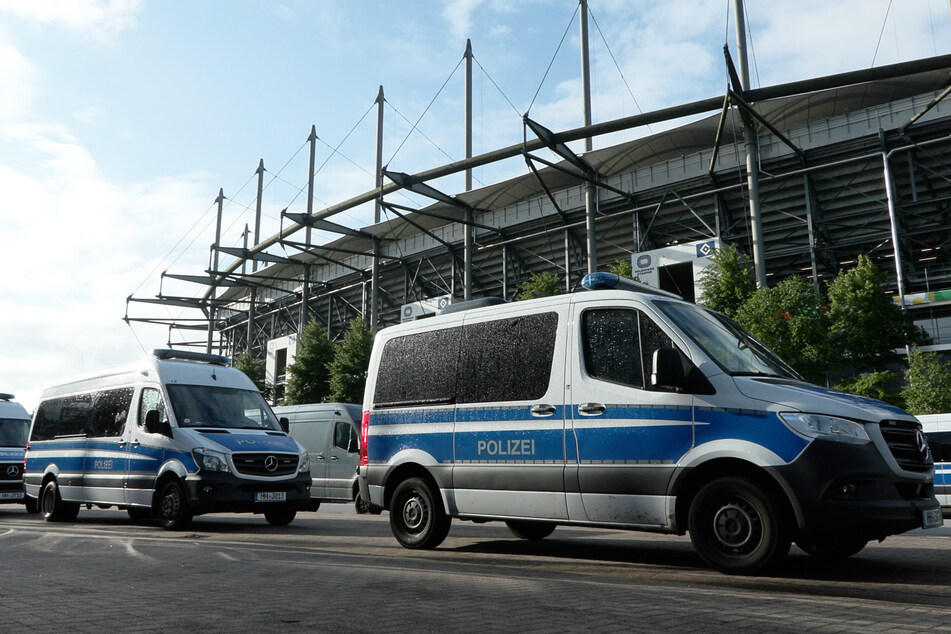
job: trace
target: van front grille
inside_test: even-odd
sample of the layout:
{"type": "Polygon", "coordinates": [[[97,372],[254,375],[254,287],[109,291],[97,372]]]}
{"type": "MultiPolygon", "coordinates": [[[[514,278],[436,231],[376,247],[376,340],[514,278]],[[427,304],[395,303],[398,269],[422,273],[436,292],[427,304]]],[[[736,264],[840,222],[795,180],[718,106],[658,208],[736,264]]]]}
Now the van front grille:
{"type": "MultiPolygon", "coordinates": [[[[895,459],[901,468],[909,471],[922,472],[930,470],[933,466],[930,451],[923,450],[919,440],[922,436],[919,424],[907,421],[885,420],[880,423],[881,433],[895,459]]],[[[927,447],[927,443],[923,444],[927,447]]]]}
{"type": "Polygon", "coordinates": [[[298,466],[298,454],[272,453],[239,453],[233,455],[232,459],[237,472],[244,475],[274,477],[291,475],[296,473],[298,466]]]}

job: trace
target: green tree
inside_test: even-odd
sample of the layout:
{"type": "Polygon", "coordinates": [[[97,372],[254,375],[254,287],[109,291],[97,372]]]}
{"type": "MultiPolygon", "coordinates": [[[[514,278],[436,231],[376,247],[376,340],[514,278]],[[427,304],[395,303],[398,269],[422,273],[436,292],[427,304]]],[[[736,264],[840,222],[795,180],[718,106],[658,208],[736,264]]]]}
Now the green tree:
{"type": "Polygon", "coordinates": [[[334,344],[328,340],[326,331],[317,320],[312,320],[307,323],[298,337],[295,360],[287,369],[289,376],[284,396],[283,403],[289,405],[320,402],[324,401],[330,392],[329,381],[330,375],[328,366],[334,355],[334,344]]]}
{"type": "Polygon", "coordinates": [[[734,318],[740,308],[756,291],[755,275],[752,263],[748,257],[730,243],[715,251],[709,258],[713,261],[700,274],[698,282],[701,290],[700,303],[708,307],[734,318]]]}
{"type": "Polygon", "coordinates": [[[355,318],[350,323],[341,343],[336,347],[333,358],[329,365],[330,377],[330,401],[362,404],[374,335],[361,318],[355,318]]]}
{"type": "Polygon", "coordinates": [[[908,356],[908,366],[905,372],[906,386],[902,392],[907,410],[913,414],[930,414],[951,412],[951,366],[942,362],[936,353],[922,351],[915,347],[908,356]]]}
{"type": "Polygon", "coordinates": [[[828,314],[822,298],[807,281],[798,276],[791,276],[771,288],[767,287],[758,289],[737,309],[736,320],[808,380],[818,383],[824,383],[832,352],[828,335],[828,314]]]}
{"type": "Polygon", "coordinates": [[[836,385],[835,389],[872,398],[886,402],[899,407],[906,407],[902,394],[896,392],[891,388],[900,378],[898,373],[890,371],[868,373],[842,381],[836,385]]]}
{"type": "Polygon", "coordinates": [[[522,300],[551,296],[560,294],[562,290],[560,278],[552,273],[546,271],[540,273],[530,272],[529,277],[518,286],[517,299],[522,300]]]}
{"type": "Polygon", "coordinates": [[[233,367],[241,371],[249,377],[258,389],[258,390],[265,394],[267,390],[264,371],[261,365],[249,352],[245,351],[240,353],[235,356],[232,362],[233,367]]]}
{"type": "Polygon", "coordinates": [[[611,266],[609,272],[624,278],[633,279],[633,271],[631,263],[629,259],[623,259],[623,258],[615,261],[611,266]]]}
{"type": "Polygon", "coordinates": [[[895,350],[920,340],[917,330],[907,319],[900,307],[893,303],[883,288],[884,277],[868,256],[861,255],[855,268],[839,273],[829,286],[828,292],[830,304],[830,326],[832,343],[843,356],[839,367],[851,365],[857,372],[881,371],[887,364],[899,361],[899,357],[895,350]]]}

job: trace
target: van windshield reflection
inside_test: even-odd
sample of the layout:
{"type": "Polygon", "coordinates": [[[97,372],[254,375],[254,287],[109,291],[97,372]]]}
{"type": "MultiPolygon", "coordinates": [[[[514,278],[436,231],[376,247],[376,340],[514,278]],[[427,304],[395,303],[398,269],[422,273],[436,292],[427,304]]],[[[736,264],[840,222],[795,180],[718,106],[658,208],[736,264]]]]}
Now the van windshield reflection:
{"type": "Polygon", "coordinates": [[[771,376],[799,380],[803,380],[795,371],[733,320],[719,313],[691,304],[676,302],[657,301],[657,306],[720,367],[732,376],[771,376]]]}
{"type": "Polygon", "coordinates": [[[180,427],[207,427],[247,429],[265,429],[281,431],[280,425],[259,392],[232,388],[176,384],[167,386],[169,396],[174,413],[180,427]]]}
{"type": "Polygon", "coordinates": [[[20,419],[10,419],[0,418],[0,447],[26,447],[30,425],[30,420],[20,419]]]}

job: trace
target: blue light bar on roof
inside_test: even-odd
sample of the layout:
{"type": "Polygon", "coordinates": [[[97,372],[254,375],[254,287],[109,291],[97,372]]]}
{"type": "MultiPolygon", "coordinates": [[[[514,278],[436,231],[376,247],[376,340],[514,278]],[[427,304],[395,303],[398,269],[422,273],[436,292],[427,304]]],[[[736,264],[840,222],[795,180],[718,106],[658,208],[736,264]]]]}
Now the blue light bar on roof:
{"type": "Polygon", "coordinates": [[[609,289],[626,290],[675,298],[682,299],[679,295],[663,290],[654,287],[644,283],[619,276],[613,273],[605,272],[598,272],[585,275],[581,283],[582,287],[589,290],[604,290],[609,289]]]}

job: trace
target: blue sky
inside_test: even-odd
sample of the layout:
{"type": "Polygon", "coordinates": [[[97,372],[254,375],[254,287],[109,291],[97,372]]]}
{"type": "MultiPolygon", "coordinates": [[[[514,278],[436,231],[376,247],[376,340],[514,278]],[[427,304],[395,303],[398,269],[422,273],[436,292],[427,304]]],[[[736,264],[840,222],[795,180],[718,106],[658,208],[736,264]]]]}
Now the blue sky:
{"type": "MultiPolygon", "coordinates": [[[[474,49],[474,150],[478,154],[521,141],[523,113],[556,131],[582,125],[577,4],[574,0],[454,0],[409,2],[285,0],[0,0],[0,298],[0,392],[14,392],[29,410],[44,386],[75,374],[131,361],[169,340],[166,328],[123,323],[126,296],[151,297],[159,291],[160,271],[195,274],[207,268],[214,235],[214,201],[220,187],[227,197],[222,244],[238,246],[245,223],[253,224],[254,172],[263,157],[267,171],[262,238],[278,232],[280,210],[305,211],[307,137],[313,124],[318,133],[316,209],[367,191],[373,185],[377,89],[385,90],[384,159],[393,170],[416,173],[463,157],[463,75],[460,63],[468,36],[474,49]]],[[[602,121],[721,94],[726,83],[721,50],[726,40],[735,51],[731,0],[589,0],[594,121],[602,121]]],[[[951,20],[947,0],[777,0],[748,3],[749,24],[753,40],[753,85],[762,86],[951,52],[951,20]]],[[[477,185],[523,172],[523,163],[476,171],[477,185]]],[[[355,227],[370,223],[367,209],[336,218],[355,227]]],[[[164,291],[199,294],[200,286],[173,288],[167,280],[164,291]]],[[[447,192],[460,191],[461,181],[442,183],[447,192]]]]}

